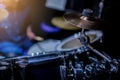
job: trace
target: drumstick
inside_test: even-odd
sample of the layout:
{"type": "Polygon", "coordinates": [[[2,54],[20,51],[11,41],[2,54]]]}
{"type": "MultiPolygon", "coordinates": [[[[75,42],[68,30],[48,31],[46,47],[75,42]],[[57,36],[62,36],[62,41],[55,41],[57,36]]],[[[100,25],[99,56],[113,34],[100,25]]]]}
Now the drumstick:
{"type": "Polygon", "coordinates": [[[34,32],[33,32],[31,28],[33,26],[29,25],[28,26],[26,32],[27,37],[31,40],[41,41],[45,39],[40,36],[36,36],[34,32]]]}
{"type": "Polygon", "coordinates": [[[34,40],[39,41],[43,41],[45,39],[39,36],[35,36],[34,39],[34,40]]]}

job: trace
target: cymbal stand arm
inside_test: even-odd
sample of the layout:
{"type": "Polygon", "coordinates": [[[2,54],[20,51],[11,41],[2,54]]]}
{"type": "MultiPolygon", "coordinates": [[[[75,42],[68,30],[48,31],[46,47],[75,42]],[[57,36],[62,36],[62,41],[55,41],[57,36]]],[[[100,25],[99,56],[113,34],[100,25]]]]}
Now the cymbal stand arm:
{"type": "Polygon", "coordinates": [[[88,45],[90,42],[89,38],[85,33],[85,29],[82,28],[82,29],[79,39],[81,43],[81,44],[86,45],[88,45]]]}
{"type": "Polygon", "coordinates": [[[91,50],[98,55],[109,62],[111,62],[111,60],[102,54],[102,53],[95,49],[90,45],[90,41],[88,36],[85,34],[85,30],[83,29],[82,28],[81,34],[79,39],[81,43],[89,49],[91,50]]]}
{"type": "Polygon", "coordinates": [[[11,74],[11,80],[14,80],[14,60],[11,60],[10,62],[11,74]]]}
{"type": "Polygon", "coordinates": [[[82,28],[81,34],[85,34],[85,30],[86,29],[82,28]]]}
{"type": "Polygon", "coordinates": [[[99,11],[98,18],[101,18],[101,14],[103,10],[104,6],[104,0],[101,0],[99,3],[99,11]]]}
{"type": "Polygon", "coordinates": [[[109,62],[111,62],[111,60],[102,54],[102,53],[95,49],[90,45],[86,46],[95,53],[100,56],[104,59],[108,61],[109,62]]]}

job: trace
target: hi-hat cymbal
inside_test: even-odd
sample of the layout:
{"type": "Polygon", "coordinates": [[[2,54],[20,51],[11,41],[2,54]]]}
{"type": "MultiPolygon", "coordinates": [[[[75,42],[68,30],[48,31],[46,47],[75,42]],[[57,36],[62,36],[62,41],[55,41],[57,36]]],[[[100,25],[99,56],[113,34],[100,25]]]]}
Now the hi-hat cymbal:
{"type": "Polygon", "coordinates": [[[64,20],[63,16],[59,16],[57,17],[53,17],[51,21],[51,23],[57,27],[67,30],[79,30],[81,28],[76,27],[73,25],[69,23],[64,20]]]}
{"type": "Polygon", "coordinates": [[[0,8],[0,21],[1,21],[7,18],[9,14],[7,10],[3,8],[0,8]]]}
{"type": "Polygon", "coordinates": [[[91,16],[93,17],[89,16],[91,17],[88,17],[84,16],[80,13],[67,13],[63,15],[64,19],[70,23],[71,24],[79,28],[88,29],[100,29],[100,22],[101,22],[99,18],[91,16]]]}

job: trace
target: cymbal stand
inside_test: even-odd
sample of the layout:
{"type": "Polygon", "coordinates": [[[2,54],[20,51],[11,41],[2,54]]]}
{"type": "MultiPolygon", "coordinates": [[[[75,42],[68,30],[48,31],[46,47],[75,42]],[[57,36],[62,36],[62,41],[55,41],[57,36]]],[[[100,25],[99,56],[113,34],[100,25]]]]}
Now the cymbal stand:
{"type": "Polygon", "coordinates": [[[89,37],[85,34],[85,29],[82,28],[82,29],[79,39],[82,45],[86,46],[89,50],[93,51],[94,53],[98,55],[104,59],[109,62],[111,62],[111,59],[108,58],[101,53],[101,52],[94,48],[90,45],[90,41],[89,37]]]}
{"type": "Polygon", "coordinates": [[[15,72],[14,74],[15,70],[14,68],[16,67],[15,60],[16,59],[12,59],[7,61],[5,61],[9,63],[9,67],[7,68],[9,68],[11,73],[10,80],[15,80],[15,72]]]}
{"type": "Polygon", "coordinates": [[[10,63],[11,75],[11,80],[15,80],[14,77],[15,77],[14,74],[14,62],[16,61],[12,60],[11,59],[10,63]]]}
{"type": "Polygon", "coordinates": [[[98,18],[101,18],[101,14],[103,10],[104,6],[104,0],[101,0],[99,3],[99,11],[98,18]]]}
{"type": "Polygon", "coordinates": [[[25,56],[25,59],[23,55],[23,59],[22,56],[20,59],[19,57],[9,58],[1,59],[0,62],[0,70],[10,70],[10,76],[7,76],[11,79],[9,80],[17,80],[15,79],[20,80],[25,80],[25,72],[24,72],[26,68],[26,67],[28,64],[28,60],[25,56]],[[19,78],[19,79],[16,78],[20,77],[19,78]]]}

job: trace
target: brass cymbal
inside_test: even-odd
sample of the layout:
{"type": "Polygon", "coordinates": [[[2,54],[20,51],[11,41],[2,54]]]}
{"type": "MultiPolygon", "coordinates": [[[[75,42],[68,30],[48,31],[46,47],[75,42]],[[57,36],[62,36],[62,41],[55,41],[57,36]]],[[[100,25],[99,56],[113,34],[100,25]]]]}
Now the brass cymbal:
{"type": "Polygon", "coordinates": [[[57,27],[67,30],[79,30],[81,28],[76,27],[73,25],[64,20],[63,16],[59,16],[57,17],[53,17],[51,21],[51,23],[57,27]]]}
{"type": "Polygon", "coordinates": [[[9,14],[7,10],[3,8],[0,8],[0,21],[1,21],[8,17],[9,14]]]}
{"type": "Polygon", "coordinates": [[[99,18],[91,16],[88,17],[83,15],[80,13],[67,13],[63,15],[64,19],[71,24],[79,28],[88,29],[100,29],[100,25],[101,21],[99,18]]]}

